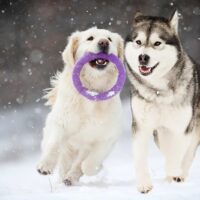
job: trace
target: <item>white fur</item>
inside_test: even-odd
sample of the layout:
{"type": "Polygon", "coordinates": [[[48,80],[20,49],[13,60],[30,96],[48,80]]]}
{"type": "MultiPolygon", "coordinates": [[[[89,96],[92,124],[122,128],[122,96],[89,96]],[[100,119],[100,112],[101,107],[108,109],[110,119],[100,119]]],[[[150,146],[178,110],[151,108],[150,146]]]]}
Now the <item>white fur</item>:
{"type": "Polygon", "coordinates": [[[146,37],[144,32],[140,31],[142,32],[139,32],[137,38],[132,42],[128,42],[126,46],[125,51],[126,58],[131,68],[139,75],[141,75],[139,69],[140,64],[138,59],[139,55],[143,54],[147,54],[150,58],[148,66],[152,67],[158,63],[160,63],[158,65],[150,75],[146,76],[141,76],[149,82],[153,84],[158,84],[163,83],[162,79],[164,75],[168,72],[169,72],[176,62],[177,60],[177,52],[175,47],[174,46],[165,44],[165,42],[160,39],[158,34],[153,32],[150,36],[149,41],[152,46],[147,47],[143,45],[139,45],[135,42],[138,40],[141,40],[142,44],[146,41],[146,37]],[[158,47],[153,47],[153,44],[158,41],[162,44],[158,47]]]}
{"type": "MultiPolygon", "coordinates": [[[[103,161],[110,151],[113,145],[121,132],[121,102],[118,94],[109,100],[97,102],[89,100],[79,94],[74,87],[72,81],[72,72],[75,61],[79,58],[86,52],[98,52],[97,44],[100,39],[104,39],[111,38],[109,53],[113,53],[123,59],[123,40],[119,35],[103,29],[92,28],[82,32],[76,32],[69,38],[69,42],[63,53],[63,58],[65,65],[63,72],[58,75],[57,82],[54,86],[51,92],[57,96],[53,98],[54,101],[52,109],[47,118],[44,130],[44,135],[42,143],[42,155],[38,167],[41,172],[52,172],[58,162],[60,174],[62,181],[67,180],[73,183],[78,180],[82,174],[93,175],[97,173],[101,167],[103,161]],[[88,41],[87,38],[91,36],[95,37],[93,41],[88,41]]],[[[104,70],[93,69],[89,64],[86,65],[81,74],[81,79],[84,85],[90,89],[94,89],[98,91],[108,90],[116,80],[117,74],[115,68],[111,62],[104,70]]]]}
{"type": "Polygon", "coordinates": [[[166,174],[168,178],[177,177],[186,178],[188,171],[182,163],[194,135],[193,134],[185,135],[184,132],[191,118],[192,114],[192,108],[188,105],[182,106],[159,103],[149,103],[136,97],[133,97],[131,105],[132,105],[135,120],[137,121],[138,130],[134,134],[133,147],[134,153],[136,174],[138,187],[139,191],[147,191],[151,189],[152,185],[148,169],[147,161],[148,143],[150,137],[151,137],[154,130],[157,130],[158,134],[159,142],[159,147],[162,153],[164,154],[166,162],[166,174]]]}

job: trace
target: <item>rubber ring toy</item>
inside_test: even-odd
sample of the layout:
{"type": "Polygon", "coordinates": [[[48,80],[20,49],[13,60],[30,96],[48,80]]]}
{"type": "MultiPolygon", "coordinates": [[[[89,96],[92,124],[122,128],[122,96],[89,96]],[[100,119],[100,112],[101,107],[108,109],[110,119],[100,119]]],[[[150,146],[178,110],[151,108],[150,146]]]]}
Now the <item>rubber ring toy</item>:
{"type": "Polygon", "coordinates": [[[101,101],[106,100],[111,98],[120,92],[123,88],[126,78],[126,74],[124,65],[122,63],[118,57],[113,54],[97,53],[97,54],[89,52],[89,53],[84,54],[84,56],[79,59],[76,63],[73,70],[72,77],[73,83],[78,92],[85,97],[90,100],[97,101],[101,101]],[[118,78],[115,84],[112,88],[107,91],[101,92],[92,91],[83,86],[83,85],[80,79],[80,74],[82,69],[85,64],[96,59],[105,59],[115,64],[115,66],[118,71],[118,78]]]}

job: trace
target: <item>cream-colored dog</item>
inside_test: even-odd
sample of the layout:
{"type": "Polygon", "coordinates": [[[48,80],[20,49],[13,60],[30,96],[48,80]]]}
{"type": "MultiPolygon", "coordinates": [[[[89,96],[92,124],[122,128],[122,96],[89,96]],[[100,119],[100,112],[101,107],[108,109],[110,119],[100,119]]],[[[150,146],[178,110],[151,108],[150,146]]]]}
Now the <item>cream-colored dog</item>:
{"type": "MultiPolygon", "coordinates": [[[[93,175],[97,173],[101,167],[103,161],[110,151],[113,145],[116,141],[121,131],[121,103],[119,94],[109,100],[96,102],[87,99],[77,92],[72,82],[72,72],[75,62],[87,52],[99,53],[97,52],[113,53],[123,60],[123,40],[118,34],[102,29],[92,28],[85,31],[73,33],[69,38],[68,44],[62,55],[65,66],[62,72],[52,79],[53,88],[48,92],[46,96],[48,100],[47,104],[52,106],[52,110],[47,117],[42,144],[42,153],[40,161],[38,165],[38,171],[42,174],[46,175],[51,173],[58,163],[60,176],[65,184],[70,185],[77,181],[84,174],[89,175],[93,175]]],[[[81,79],[84,85],[91,90],[102,91],[108,90],[115,83],[118,74],[113,64],[106,60],[96,59],[85,65],[81,73],[81,79]]]]}

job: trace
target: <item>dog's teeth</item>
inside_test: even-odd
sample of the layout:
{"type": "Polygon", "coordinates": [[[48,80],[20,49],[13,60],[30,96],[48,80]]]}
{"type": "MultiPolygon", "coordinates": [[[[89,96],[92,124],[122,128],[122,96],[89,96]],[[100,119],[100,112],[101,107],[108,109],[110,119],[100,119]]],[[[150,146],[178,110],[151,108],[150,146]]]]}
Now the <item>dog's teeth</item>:
{"type": "Polygon", "coordinates": [[[96,64],[105,65],[108,63],[104,60],[102,59],[97,59],[96,62],[96,64]]]}

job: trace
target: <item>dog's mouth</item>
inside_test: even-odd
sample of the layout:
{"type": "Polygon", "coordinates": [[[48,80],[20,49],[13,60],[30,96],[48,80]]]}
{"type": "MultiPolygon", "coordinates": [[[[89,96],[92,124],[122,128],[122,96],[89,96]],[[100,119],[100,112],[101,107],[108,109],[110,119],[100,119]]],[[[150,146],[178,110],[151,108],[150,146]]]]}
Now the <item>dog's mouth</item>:
{"type": "Polygon", "coordinates": [[[139,70],[142,75],[145,76],[150,75],[159,64],[158,62],[157,64],[156,64],[152,67],[147,66],[143,65],[144,66],[139,66],[139,70]]]}
{"type": "Polygon", "coordinates": [[[107,64],[108,66],[109,61],[105,59],[95,59],[91,61],[90,62],[90,66],[99,70],[104,70],[102,69],[106,68],[107,64]]]}

